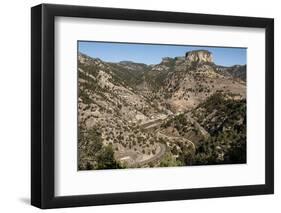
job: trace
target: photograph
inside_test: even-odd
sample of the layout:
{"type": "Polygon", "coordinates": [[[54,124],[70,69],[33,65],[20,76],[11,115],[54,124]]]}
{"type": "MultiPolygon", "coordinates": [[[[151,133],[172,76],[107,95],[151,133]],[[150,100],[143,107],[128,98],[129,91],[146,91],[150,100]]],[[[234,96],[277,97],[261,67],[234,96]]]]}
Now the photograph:
{"type": "Polygon", "coordinates": [[[77,41],[78,113],[78,171],[87,170],[141,168],[169,167],[229,164],[247,164],[247,152],[246,91],[247,47],[219,47],[199,45],[195,46],[190,45],[127,43],[92,41],[77,41]]]}
{"type": "MultiPolygon", "coordinates": [[[[17,200],[31,205],[41,209],[67,208],[109,205],[131,207],[144,212],[141,203],[153,202],[160,207],[159,212],[170,212],[181,206],[179,210],[186,210],[185,202],[192,209],[198,209],[198,202],[209,202],[201,212],[219,211],[216,199],[224,199],[219,209],[229,209],[233,198],[237,204],[232,210],[236,212],[257,209],[276,208],[276,192],[274,159],[280,155],[275,155],[275,137],[276,111],[275,87],[280,85],[274,75],[275,55],[274,35],[276,31],[275,16],[281,17],[277,8],[266,2],[256,10],[251,3],[239,2],[246,10],[241,13],[241,7],[231,7],[228,2],[218,7],[212,2],[200,3],[200,10],[190,2],[186,5],[172,2],[168,5],[150,2],[146,5],[132,6],[130,0],[121,4],[68,5],[32,2],[21,16],[30,15],[26,36],[19,36],[18,28],[11,28],[16,33],[8,33],[14,42],[3,42],[8,47],[15,43],[17,47],[2,52],[9,57],[4,64],[4,74],[19,72],[20,77],[4,78],[4,107],[15,108],[11,113],[17,117],[13,120],[7,110],[1,110],[8,115],[6,124],[8,128],[7,141],[13,136],[23,137],[25,133],[30,137],[30,145],[23,144],[21,149],[2,149],[20,152],[13,156],[7,151],[6,161],[18,156],[29,163],[28,168],[21,166],[6,173],[8,180],[26,172],[24,181],[28,181],[30,189],[23,182],[18,185],[26,188],[7,186],[6,193],[18,195],[17,200]],[[30,131],[24,128],[15,135],[14,123],[19,121],[18,116],[31,116],[23,121],[30,121],[30,131]],[[24,87],[16,88],[10,79],[22,82],[25,77],[29,96],[18,95],[24,87]],[[19,113],[19,98],[28,102],[26,113],[19,113]],[[22,66],[25,62],[31,74],[23,73],[22,66]],[[16,54],[15,50],[29,50],[30,54],[16,54]],[[18,64],[20,69],[8,70],[18,64]],[[5,92],[12,87],[15,92],[5,92]],[[17,193],[13,188],[27,193],[17,193]],[[168,201],[173,205],[170,209],[168,201]],[[190,200],[201,199],[195,202],[190,200]]],[[[11,202],[5,202],[7,209],[14,207],[23,208],[11,202]]],[[[28,19],[15,17],[15,23],[28,19]]]]}
{"type": "MultiPolygon", "coordinates": [[[[31,158],[29,167],[30,199],[31,205],[43,209],[128,204],[152,202],[178,201],[182,200],[207,199],[247,196],[239,198],[242,205],[235,205],[234,212],[244,211],[253,207],[254,200],[264,197],[276,199],[274,181],[275,174],[274,157],[275,120],[274,65],[274,20],[272,10],[264,10],[260,13],[249,10],[242,14],[240,10],[227,11],[223,14],[210,4],[201,10],[189,8],[159,5],[146,7],[114,6],[47,4],[32,5],[30,15],[31,25],[29,29],[31,58],[28,62],[31,75],[27,75],[30,86],[28,98],[7,93],[8,99],[18,97],[30,101],[30,147],[28,154],[31,158]]],[[[268,208],[267,202],[258,202],[262,205],[256,209],[268,208]]],[[[231,204],[223,202],[222,210],[228,208],[231,204]]],[[[252,5],[240,1],[242,5],[251,9],[252,5]]],[[[17,47],[27,42],[16,42],[17,47]]],[[[5,78],[19,81],[23,78],[5,78]]],[[[233,8],[227,3],[224,8],[233,8]]],[[[8,119],[13,125],[15,119],[8,119]]],[[[206,205],[207,211],[213,206],[206,205]]],[[[197,200],[194,209],[198,209],[197,200]]],[[[6,80],[8,89],[10,81],[6,80]]]]}

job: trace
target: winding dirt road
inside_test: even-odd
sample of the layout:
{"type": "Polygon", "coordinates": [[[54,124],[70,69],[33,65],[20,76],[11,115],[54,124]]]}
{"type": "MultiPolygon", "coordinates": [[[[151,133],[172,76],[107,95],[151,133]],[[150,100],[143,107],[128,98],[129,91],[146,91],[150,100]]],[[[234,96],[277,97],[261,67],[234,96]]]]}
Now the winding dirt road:
{"type": "Polygon", "coordinates": [[[166,153],[167,147],[165,144],[159,143],[160,149],[161,150],[152,157],[143,161],[138,162],[137,165],[142,166],[144,166],[146,164],[155,162],[161,159],[162,156],[166,153]]]}
{"type": "MultiPolygon", "coordinates": [[[[167,150],[167,145],[162,143],[159,143],[160,151],[150,158],[136,163],[135,166],[143,166],[150,163],[154,163],[160,160],[166,152],[167,150]]],[[[183,137],[177,136],[170,136],[163,133],[158,130],[159,131],[155,131],[155,134],[164,139],[168,139],[170,141],[182,141],[190,145],[195,152],[196,148],[196,147],[194,143],[188,139],[183,137]]],[[[166,118],[156,119],[152,121],[150,121],[141,125],[142,128],[146,130],[154,129],[156,127],[162,124],[166,119],[171,118],[167,116],[166,118]]],[[[189,119],[194,123],[201,132],[204,135],[208,135],[208,134],[205,129],[198,124],[194,119],[192,119],[190,115],[188,115],[189,119]]]]}

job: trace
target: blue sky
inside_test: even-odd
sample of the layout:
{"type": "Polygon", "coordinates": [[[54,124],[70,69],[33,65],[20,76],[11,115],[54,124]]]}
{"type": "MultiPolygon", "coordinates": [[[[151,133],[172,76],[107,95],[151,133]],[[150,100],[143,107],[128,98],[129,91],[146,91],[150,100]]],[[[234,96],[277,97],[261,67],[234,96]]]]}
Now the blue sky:
{"type": "Polygon", "coordinates": [[[246,56],[247,50],[246,48],[215,47],[201,46],[176,45],[150,44],[121,43],[108,42],[78,41],[78,48],[79,52],[83,53],[90,56],[94,58],[99,58],[104,61],[108,62],[131,61],[148,64],[156,64],[160,63],[163,57],[169,57],[184,56],[187,51],[202,49],[208,50],[213,53],[214,61],[217,65],[231,66],[237,64],[246,64],[247,62],[246,56]]]}

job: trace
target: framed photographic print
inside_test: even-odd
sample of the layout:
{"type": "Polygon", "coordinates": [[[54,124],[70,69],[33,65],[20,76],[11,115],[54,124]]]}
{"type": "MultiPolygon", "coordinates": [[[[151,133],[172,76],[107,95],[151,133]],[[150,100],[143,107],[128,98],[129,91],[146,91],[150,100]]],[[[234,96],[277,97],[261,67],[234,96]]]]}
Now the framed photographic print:
{"type": "Polygon", "coordinates": [[[42,4],[31,8],[31,21],[32,57],[31,69],[32,109],[31,204],[41,208],[52,208],[97,205],[207,198],[269,194],[274,193],[274,19],[247,17],[106,8],[42,4]]]}

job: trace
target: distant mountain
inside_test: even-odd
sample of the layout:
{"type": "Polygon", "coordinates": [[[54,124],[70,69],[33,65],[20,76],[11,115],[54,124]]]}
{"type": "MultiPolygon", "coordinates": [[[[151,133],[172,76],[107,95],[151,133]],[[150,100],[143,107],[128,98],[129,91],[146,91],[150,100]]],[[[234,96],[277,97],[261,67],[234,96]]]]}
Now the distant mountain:
{"type": "Polygon", "coordinates": [[[220,66],[216,66],[216,71],[219,73],[229,77],[237,78],[241,79],[241,80],[246,82],[246,65],[235,65],[230,67],[220,66]]]}
{"type": "MultiPolygon", "coordinates": [[[[100,151],[104,147],[112,147],[115,161],[111,165],[127,167],[153,167],[165,164],[163,159],[174,159],[173,165],[200,164],[196,161],[187,161],[181,153],[191,153],[191,160],[199,145],[203,142],[215,137],[210,127],[202,120],[202,116],[209,119],[212,125],[219,125],[219,121],[226,119],[231,115],[227,108],[225,113],[221,114],[219,120],[213,120],[216,105],[209,101],[211,97],[221,97],[223,101],[217,102],[232,106],[246,99],[246,65],[237,65],[229,67],[219,66],[214,63],[212,53],[205,50],[189,51],[183,56],[173,58],[165,57],[159,64],[151,65],[129,61],[123,61],[116,63],[103,61],[99,59],[90,57],[82,53],[78,53],[79,95],[78,103],[80,136],[79,143],[79,169],[101,169],[107,166],[98,163],[98,156],[94,157],[90,147],[94,146],[96,141],[101,141],[100,151]],[[212,105],[213,111],[203,112],[208,105],[212,105]],[[91,129],[97,129],[99,132],[91,133],[91,129]],[[180,128],[181,122],[186,126],[180,128]],[[197,117],[200,111],[201,116],[197,117]],[[94,139],[89,139],[90,135],[94,139]]],[[[233,122],[239,122],[240,115],[234,118],[233,122]]],[[[231,162],[224,159],[219,162],[231,162]]],[[[219,163],[216,159],[212,163],[219,163]]]]}

